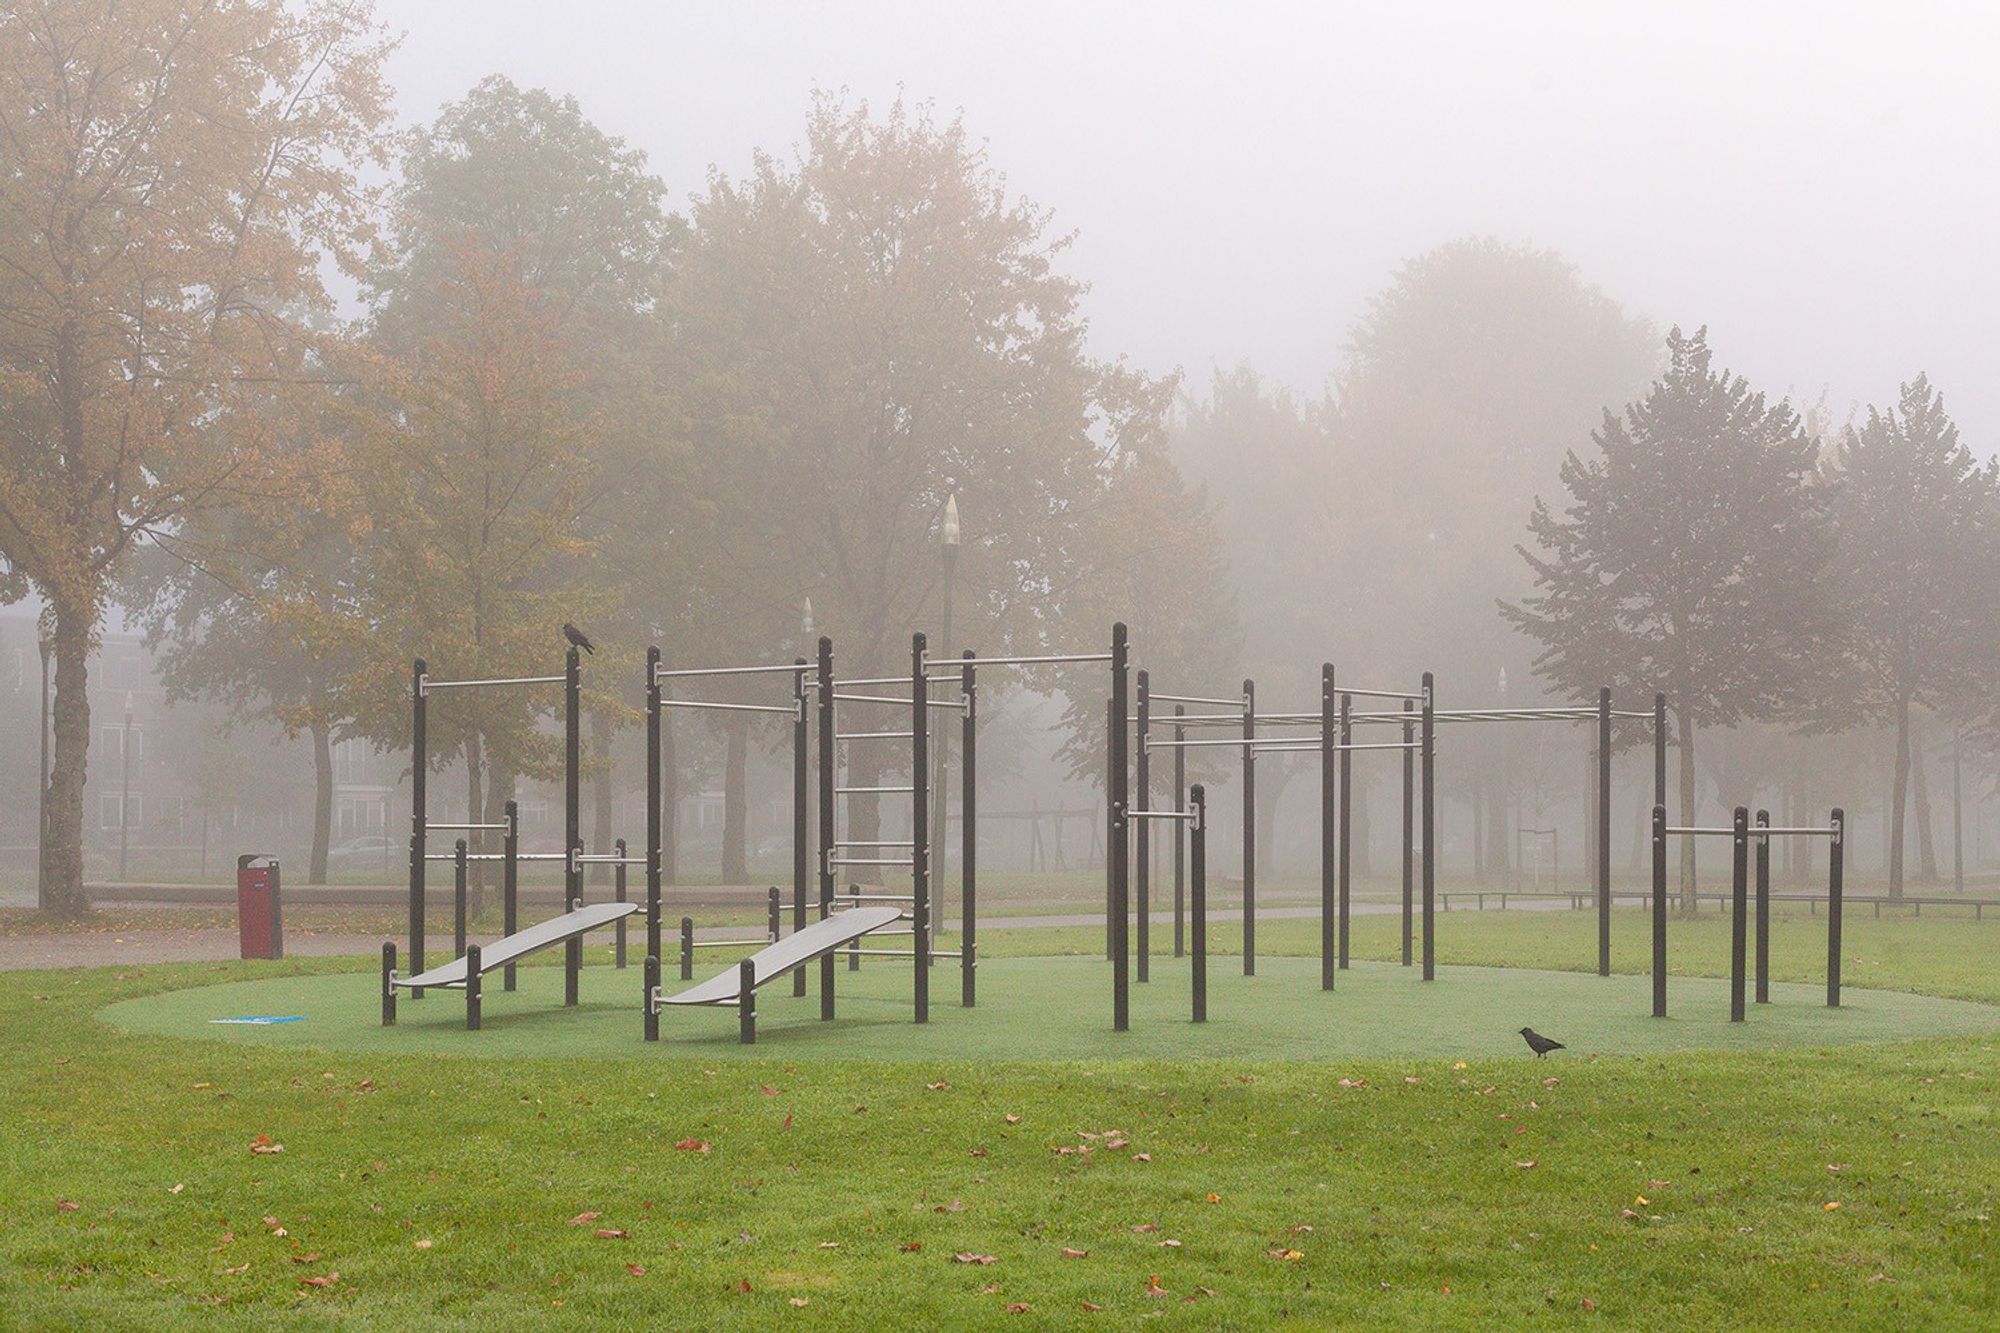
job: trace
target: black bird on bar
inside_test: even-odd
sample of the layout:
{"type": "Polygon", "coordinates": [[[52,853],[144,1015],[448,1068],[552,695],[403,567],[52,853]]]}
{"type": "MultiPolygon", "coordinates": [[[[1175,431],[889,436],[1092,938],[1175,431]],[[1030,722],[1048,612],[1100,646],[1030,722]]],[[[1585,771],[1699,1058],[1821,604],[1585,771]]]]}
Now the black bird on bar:
{"type": "Polygon", "coordinates": [[[1564,1044],[1537,1033],[1529,1027],[1520,1028],[1520,1034],[1539,1059],[1544,1057],[1548,1052],[1566,1048],[1564,1044]]]}
{"type": "Polygon", "coordinates": [[[587,653],[594,654],[594,646],[588,637],[580,630],[571,623],[566,622],[562,628],[563,635],[569,643],[587,653]]]}

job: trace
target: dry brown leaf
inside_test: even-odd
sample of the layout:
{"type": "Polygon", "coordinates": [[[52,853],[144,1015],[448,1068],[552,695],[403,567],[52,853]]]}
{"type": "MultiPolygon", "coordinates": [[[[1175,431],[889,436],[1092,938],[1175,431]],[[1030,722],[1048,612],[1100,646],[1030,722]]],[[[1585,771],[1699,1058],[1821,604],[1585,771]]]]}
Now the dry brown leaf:
{"type": "Polygon", "coordinates": [[[335,1271],[319,1276],[309,1276],[301,1278],[301,1285],[321,1289],[330,1288],[339,1282],[339,1272],[335,1271]]]}
{"type": "Polygon", "coordinates": [[[585,1225],[598,1219],[602,1214],[597,1211],[585,1211],[569,1219],[568,1224],[574,1226],[585,1225]]]}
{"type": "Polygon", "coordinates": [[[251,1265],[248,1261],[238,1266],[226,1268],[224,1271],[226,1275],[235,1276],[239,1276],[247,1272],[251,1265]]]}
{"type": "Polygon", "coordinates": [[[775,1097],[779,1095],[779,1091],[776,1087],[769,1085],[760,1085],[760,1094],[767,1097],[775,1097]]]}
{"type": "Polygon", "coordinates": [[[933,1091],[943,1091],[951,1089],[951,1084],[947,1081],[941,1081],[925,1084],[926,1090],[933,1091]]]}
{"type": "Polygon", "coordinates": [[[985,1266],[991,1265],[998,1261],[996,1256],[964,1252],[953,1255],[953,1261],[957,1263],[985,1266]]]}
{"type": "Polygon", "coordinates": [[[281,1153],[285,1150],[283,1143],[273,1142],[269,1136],[264,1134],[259,1134],[250,1146],[250,1152],[255,1155],[269,1155],[281,1153]]]}
{"type": "Polygon", "coordinates": [[[433,1246],[433,1241],[427,1237],[414,1241],[414,1248],[421,1250],[430,1250],[433,1246]]]}
{"type": "Polygon", "coordinates": [[[1088,1250],[1065,1247],[1060,1250],[1061,1257],[1073,1259],[1082,1259],[1088,1257],[1088,1250]]]}
{"type": "Polygon", "coordinates": [[[1157,1298],[1166,1296],[1169,1292],[1161,1283],[1158,1273],[1149,1274],[1146,1284],[1146,1295],[1157,1298]]]}
{"type": "Polygon", "coordinates": [[[626,1229],[612,1228],[599,1228],[594,1231],[594,1238],[601,1239],[615,1239],[622,1240],[629,1239],[629,1233],[626,1229]]]}
{"type": "Polygon", "coordinates": [[[80,1210],[80,1204],[74,1201],[65,1199],[59,1199],[56,1204],[58,1212],[74,1212],[80,1210]]]}
{"type": "Polygon", "coordinates": [[[1531,1169],[1537,1166],[1537,1160],[1515,1161],[1514,1166],[1521,1169],[1531,1169]]]}
{"type": "Polygon", "coordinates": [[[1289,1262],[1297,1262],[1303,1259],[1303,1252],[1295,1249],[1280,1247],[1269,1251],[1270,1256],[1289,1262]]]}
{"type": "Polygon", "coordinates": [[[693,1137],[688,1137],[675,1143],[674,1147],[680,1151],[706,1153],[710,1152],[711,1144],[693,1137]]]}
{"type": "Polygon", "coordinates": [[[1137,1234],[1148,1234],[1157,1232],[1159,1228],[1158,1224],[1149,1222],[1135,1226],[1130,1229],[1137,1234]]]}
{"type": "Polygon", "coordinates": [[[922,1242],[911,1241],[898,1246],[899,1252],[906,1253],[912,1253],[921,1251],[922,1247],[922,1242]]]}
{"type": "Polygon", "coordinates": [[[646,1275],[647,1270],[643,1265],[635,1263],[628,1263],[626,1266],[627,1273],[635,1277],[641,1277],[646,1275]]]}
{"type": "Polygon", "coordinates": [[[1220,1202],[1222,1197],[1217,1193],[1211,1192],[1206,1195],[1206,1202],[1210,1204],[1216,1204],[1220,1202]]]}
{"type": "Polygon", "coordinates": [[[1581,1308],[1586,1311],[1593,1311],[1597,1308],[1595,1302],[1591,1299],[1586,1297],[1581,1299],[1580,1304],[1581,1308]]]}
{"type": "Polygon", "coordinates": [[[958,1213],[964,1211],[965,1206],[962,1200],[954,1199],[948,1203],[935,1206],[933,1211],[940,1213],[958,1213]]]}
{"type": "Polygon", "coordinates": [[[1021,1115],[1012,1113],[1008,1113],[1004,1115],[1005,1124],[1016,1124],[1020,1123],[1022,1119],[1021,1115]]]}
{"type": "Polygon", "coordinates": [[[1010,1314],[1022,1314],[1031,1310],[1032,1306],[1026,1302],[1011,1302],[1005,1308],[1005,1313],[1010,1314]]]}
{"type": "Polygon", "coordinates": [[[789,1305],[796,1308],[805,1308],[809,1303],[809,1298],[805,1297],[792,1297],[787,1300],[789,1305]]]}
{"type": "Polygon", "coordinates": [[[1153,1159],[1151,1154],[1146,1152],[1141,1152],[1134,1155],[1133,1160],[1137,1162],[1151,1162],[1153,1159]]]}
{"type": "Polygon", "coordinates": [[[1181,1248],[1182,1242],[1176,1238],[1165,1238],[1156,1243],[1159,1247],[1168,1248],[1181,1248]]]}
{"type": "Polygon", "coordinates": [[[1098,1312],[1104,1308],[1100,1305],[1084,1299],[1081,1303],[1081,1308],[1086,1312],[1098,1312]]]}
{"type": "Polygon", "coordinates": [[[184,1183],[176,1183],[169,1191],[170,1194],[179,1195],[184,1191],[185,1187],[184,1183]]]}

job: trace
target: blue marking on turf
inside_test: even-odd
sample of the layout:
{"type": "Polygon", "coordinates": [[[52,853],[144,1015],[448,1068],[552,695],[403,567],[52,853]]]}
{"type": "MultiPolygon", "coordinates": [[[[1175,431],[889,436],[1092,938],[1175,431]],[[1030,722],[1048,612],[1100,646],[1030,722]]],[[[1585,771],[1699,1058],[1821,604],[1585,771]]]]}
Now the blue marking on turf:
{"type": "Polygon", "coordinates": [[[222,1018],[207,1020],[212,1024],[259,1025],[270,1025],[304,1021],[303,1016],[246,1016],[242,1017],[222,1018]]]}

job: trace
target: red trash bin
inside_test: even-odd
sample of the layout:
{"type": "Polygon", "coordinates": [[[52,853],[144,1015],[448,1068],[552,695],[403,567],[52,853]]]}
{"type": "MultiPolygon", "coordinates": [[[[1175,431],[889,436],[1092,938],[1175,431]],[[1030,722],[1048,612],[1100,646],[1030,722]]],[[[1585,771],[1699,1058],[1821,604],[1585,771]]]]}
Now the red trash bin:
{"type": "Polygon", "coordinates": [[[279,864],[276,858],[245,853],[238,858],[237,888],[239,916],[240,956],[245,959],[278,959],[282,957],[282,925],[279,864]]]}

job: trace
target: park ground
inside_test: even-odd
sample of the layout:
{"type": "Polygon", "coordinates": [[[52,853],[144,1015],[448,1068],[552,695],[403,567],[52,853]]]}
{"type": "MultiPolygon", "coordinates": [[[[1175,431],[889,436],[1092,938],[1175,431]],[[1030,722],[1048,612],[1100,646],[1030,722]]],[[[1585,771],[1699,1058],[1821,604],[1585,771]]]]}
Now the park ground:
{"type": "Polygon", "coordinates": [[[1353,967],[1328,998],[1318,988],[1315,921],[1263,922],[1258,977],[1243,978],[1233,930],[1214,931],[1210,1024],[1188,1025],[1186,962],[1159,956],[1124,1037],[1111,1035],[1100,933],[1084,929],[998,929],[986,938],[980,1008],[959,1009],[956,969],[939,961],[928,1027],[908,1024],[908,965],[876,960],[840,977],[842,1014],[827,1028],[782,986],[766,992],[760,1045],[735,1045],[732,1013],[670,1013],[659,1045],[640,1042],[633,971],[617,972],[594,941],[580,1010],[552,1009],[553,967],[525,968],[518,994],[491,993],[484,1032],[462,1032],[456,995],[405,1001],[397,1028],[378,1026],[372,957],[33,970],[0,975],[1,1323],[23,1327],[578,1325],[641,1321],[672,1327],[1072,1326],[1153,1317],[1186,1326],[1506,1327],[1533,1320],[1687,1326],[1988,1328],[2000,1321],[2000,1113],[2000,924],[1925,913],[1848,920],[1845,1008],[1822,1007],[1823,919],[1781,910],[1773,930],[1774,1001],[1734,1028],[1726,1020],[1727,919],[1711,914],[1674,922],[1672,1019],[1646,1017],[1644,917],[1619,911],[1611,980],[1591,976],[1595,921],[1588,913],[1456,912],[1439,918],[1440,980],[1428,987],[1396,965],[1396,920],[1357,917],[1353,967]],[[1526,1023],[1571,1043],[1537,1062],[1512,1033],[1526,1023]],[[302,1013],[291,1026],[214,1026],[209,1017],[302,1013]]]}

